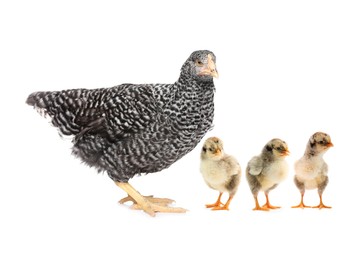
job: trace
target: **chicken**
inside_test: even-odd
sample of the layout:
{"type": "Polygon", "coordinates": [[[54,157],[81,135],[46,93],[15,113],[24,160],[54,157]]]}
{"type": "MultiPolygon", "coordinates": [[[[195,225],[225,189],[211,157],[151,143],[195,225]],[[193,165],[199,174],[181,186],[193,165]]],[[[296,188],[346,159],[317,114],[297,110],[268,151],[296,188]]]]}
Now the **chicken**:
{"type": "Polygon", "coordinates": [[[207,185],[211,188],[220,192],[217,200],[215,203],[206,205],[207,208],[211,208],[214,210],[229,210],[230,203],[234,196],[237,191],[238,187],[240,183],[241,175],[241,168],[237,160],[233,157],[229,155],[225,154],[223,147],[223,141],[216,137],[209,137],[204,143],[201,153],[201,157],[200,170],[203,177],[207,185]],[[225,204],[221,203],[221,199],[223,192],[229,193],[229,198],[225,204]]]}
{"type": "Polygon", "coordinates": [[[129,180],[136,175],[157,172],[167,168],[195,148],[203,137],[212,127],[214,112],[214,86],[213,77],[219,77],[215,64],[217,59],[211,51],[202,50],[193,52],[182,66],[179,78],[174,84],[124,84],[109,88],[91,89],[77,89],[49,92],[35,92],[27,98],[26,103],[34,107],[40,112],[49,116],[53,125],[64,135],[73,136],[73,154],[88,165],[95,168],[100,172],[107,172],[108,176],[122,189],[128,194],[127,198],[120,200],[121,204],[129,200],[134,203],[134,208],[138,208],[153,216],[158,212],[185,212],[185,209],[167,206],[172,200],[142,196],[136,189],[129,184],[129,180]]]}
{"type": "Polygon", "coordinates": [[[248,162],[246,170],[246,177],[255,201],[255,208],[252,210],[264,210],[281,208],[276,206],[271,205],[268,196],[270,191],[276,188],[278,184],[285,180],[288,174],[288,165],[284,158],[289,155],[289,151],[286,143],[280,139],[271,139],[264,147],[260,155],[259,156],[255,156],[248,162]],[[258,195],[259,191],[264,191],[266,199],[266,203],[261,207],[258,201],[258,195]]]}
{"type": "Polygon", "coordinates": [[[317,132],[311,136],[307,144],[305,152],[302,158],[299,159],[295,164],[295,172],[294,181],[301,194],[301,202],[296,206],[291,207],[294,208],[304,208],[311,207],[305,205],[303,201],[304,194],[306,189],[317,189],[319,195],[320,201],[319,205],[314,207],[319,209],[326,208],[332,208],[323,204],[322,199],[322,195],[327,185],[329,180],[327,175],[328,173],[328,167],[327,163],[323,159],[323,155],[327,152],[330,147],[333,147],[330,136],[328,134],[321,132],[317,132]]]}

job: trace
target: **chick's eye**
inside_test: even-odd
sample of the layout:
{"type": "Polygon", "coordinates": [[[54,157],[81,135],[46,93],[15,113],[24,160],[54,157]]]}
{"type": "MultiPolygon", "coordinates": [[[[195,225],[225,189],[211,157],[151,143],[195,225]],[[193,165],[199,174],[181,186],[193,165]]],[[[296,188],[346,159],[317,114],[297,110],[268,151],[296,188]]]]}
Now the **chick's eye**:
{"type": "Polygon", "coordinates": [[[324,141],[319,141],[319,144],[324,144],[324,141]]]}
{"type": "Polygon", "coordinates": [[[209,151],[213,152],[213,149],[211,148],[209,148],[209,151]]]}
{"type": "Polygon", "coordinates": [[[200,60],[196,60],[195,62],[197,66],[201,66],[199,67],[203,66],[203,62],[200,60]]]}

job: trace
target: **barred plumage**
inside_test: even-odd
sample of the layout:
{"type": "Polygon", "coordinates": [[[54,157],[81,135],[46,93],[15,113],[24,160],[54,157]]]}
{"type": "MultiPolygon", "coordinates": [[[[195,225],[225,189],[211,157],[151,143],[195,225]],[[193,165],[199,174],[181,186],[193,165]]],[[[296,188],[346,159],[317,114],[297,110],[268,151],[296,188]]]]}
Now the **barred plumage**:
{"type": "MultiPolygon", "coordinates": [[[[111,88],[89,89],[78,89],[49,92],[37,92],[30,95],[26,102],[50,116],[52,123],[64,135],[74,136],[73,141],[73,154],[78,157],[84,162],[100,171],[106,171],[112,180],[120,182],[126,182],[136,174],[157,172],[168,167],[193,149],[212,126],[214,111],[214,89],[213,78],[199,62],[208,63],[215,62],[215,55],[209,51],[195,51],[187,60],[182,67],[179,79],[173,84],[146,84],[142,85],[124,84],[111,88]]],[[[214,67],[211,74],[217,73],[214,67]]]]}

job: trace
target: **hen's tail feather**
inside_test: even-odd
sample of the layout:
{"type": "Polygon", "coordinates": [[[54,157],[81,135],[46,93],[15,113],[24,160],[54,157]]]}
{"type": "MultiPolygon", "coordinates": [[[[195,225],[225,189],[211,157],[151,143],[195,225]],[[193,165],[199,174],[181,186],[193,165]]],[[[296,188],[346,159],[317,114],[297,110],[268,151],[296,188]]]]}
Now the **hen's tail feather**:
{"type": "Polygon", "coordinates": [[[45,99],[46,96],[57,92],[35,92],[31,94],[27,97],[26,104],[30,105],[34,107],[41,108],[41,109],[46,108],[47,105],[46,105],[45,101],[48,100],[49,100],[49,98],[45,99]]]}
{"type": "Polygon", "coordinates": [[[82,106],[82,100],[85,95],[86,90],[82,89],[78,89],[76,90],[60,91],[48,92],[35,92],[29,95],[26,101],[27,104],[32,106],[37,109],[40,113],[45,114],[50,116],[52,120],[52,124],[60,130],[62,134],[67,135],[74,135],[78,134],[81,130],[82,126],[75,122],[77,109],[80,109],[82,106]]]}

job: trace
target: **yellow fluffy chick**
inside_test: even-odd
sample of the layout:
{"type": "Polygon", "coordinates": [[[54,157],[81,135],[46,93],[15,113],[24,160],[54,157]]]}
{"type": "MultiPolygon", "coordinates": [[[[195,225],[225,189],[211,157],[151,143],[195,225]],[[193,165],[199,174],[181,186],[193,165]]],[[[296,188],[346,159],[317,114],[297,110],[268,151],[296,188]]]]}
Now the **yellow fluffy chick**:
{"type": "Polygon", "coordinates": [[[241,168],[237,160],[232,156],[228,155],[224,153],[223,144],[222,140],[216,137],[212,137],[207,139],[204,143],[201,153],[201,157],[200,170],[203,177],[207,185],[211,188],[220,192],[217,200],[215,203],[206,205],[207,208],[211,208],[214,210],[229,210],[230,203],[237,191],[238,187],[240,183],[241,175],[241,168]],[[224,205],[221,201],[221,197],[224,192],[229,193],[229,197],[226,203],[224,205]]]}
{"type": "Polygon", "coordinates": [[[327,133],[317,132],[311,136],[309,140],[303,157],[298,160],[295,164],[295,174],[294,181],[301,194],[301,202],[297,206],[293,206],[293,208],[304,208],[309,207],[304,204],[303,199],[306,189],[317,189],[319,195],[320,201],[319,205],[313,208],[331,208],[331,207],[324,205],[322,201],[322,194],[325,189],[327,185],[329,180],[327,175],[328,171],[328,167],[327,163],[323,160],[323,156],[329,148],[333,146],[330,136],[327,133]]]}
{"type": "Polygon", "coordinates": [[[246,177],[255,201],[255,208],[252,210],[266,210],[279,208],[281,207],[272,206],[269,201],[268,195],[270,191],[276,188],[287,176],[289,170],[287,162],[285,161],[285,157],[290,154],[286,143],[280,139],[271,139],[264,147],[260,155],[258,156],[254,156],[248,163],[246,170],[246,177]],[[258,201],[258,195],[259,191],[264,191],[266,198],[266,204],[261,207],[258,201]]]}

